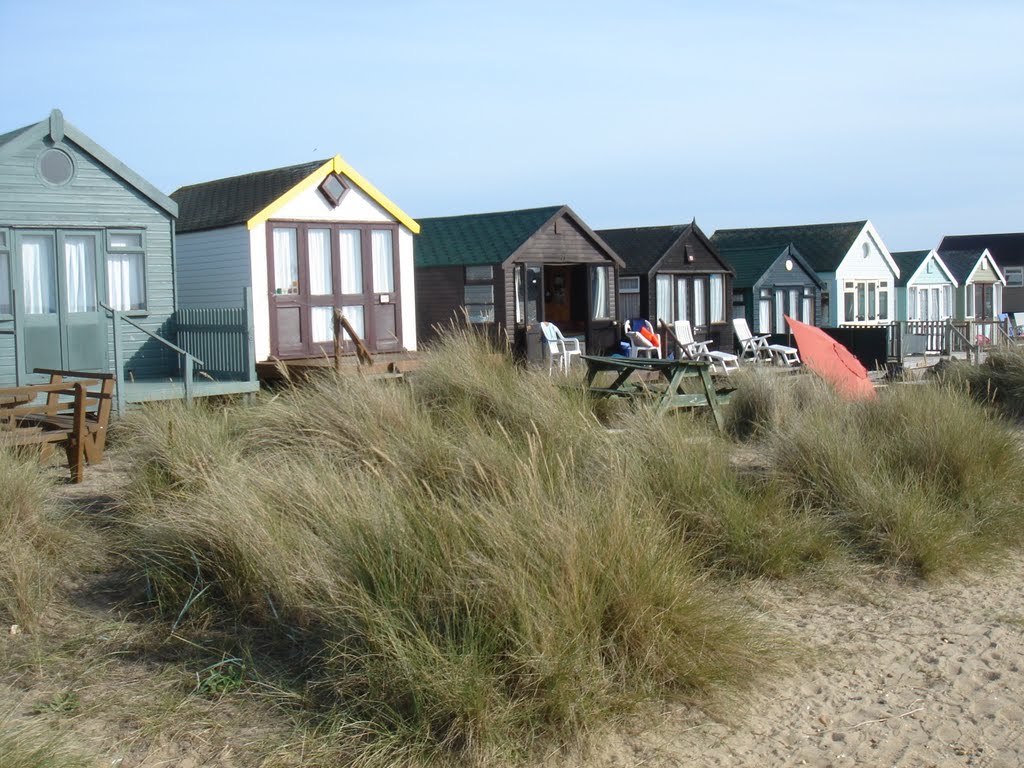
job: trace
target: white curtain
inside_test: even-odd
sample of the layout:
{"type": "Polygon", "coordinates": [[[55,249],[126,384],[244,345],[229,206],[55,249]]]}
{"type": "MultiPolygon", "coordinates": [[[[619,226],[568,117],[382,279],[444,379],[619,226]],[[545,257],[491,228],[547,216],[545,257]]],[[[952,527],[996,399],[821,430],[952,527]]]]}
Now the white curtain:
{"type": "Polygon", "coordinates": [[[759,300],[758,326],[756,332],[760,334],[771,333],[771,300],[763,295],[759,300]]]}
{"type": "Polygon", "coordinates": [[[724,283],[721,275],[711,275],[709,279],[710,297],[710,319],[712,323],[720,322],[724,322],[725,318],[724,309],[724,283]]]}
{"type": "Polygon", "coordinates": [[[802,321],[807,324],[814,325],[814,301],[813,296],[805,295],[802,300],[802,321]]]}
{"type": "Polygon", "coordinates": [[[310,291],[310,295],[317,296],[331,295],[333,291],[333,279],[329,229],[311,229],[307,232],[310,291]]]}
{"type": "Polygon", "coordinates": [[[608,300],[608,267],[599,266],[593,268],[592,289],[592,319],[605,319],[609,317],[608,300]]]}
{"type": "Polygon", "coordinates": [[[56,293],[56,278],[54,272],[52,240],[47,236],[26,236],[22,238],[21,253],[23,284],[23,300],[26,314],[48,314],[57,312],[56,293]]]}
{"type": "Polygon", "coordinates": [[[995,283],[993,286],[993,318],[998,319],[1002,311],[1002,291],[1003,287],[1001,283],[995,283]]]}
{"type": "MultiPolygon", "coordinates": [[[[361,340],[366,341],[364,319],[364,308],[360,305],[355,306],[347,306],[341,307],[342,313],[352,326],[354,330],[361,340]]],[[[347,334],[343,332],[343,337],[347,338],[347,334]]]]}
{"type": "Polygon", "coordinates": [[[311,325],[312,339],[314,343],[324,343],[333,341],[333,307],[327,306],[315,306],[311,308],[311,325]]]}
{"type": "Polygon", "coordinates": [[[361,230],[341,230],[339,234],[340,274],[341,294],[363,294],[362,264],[361,255],[361,230]]]}
{"type": "Polygon", "coordinates": [[[4,252],[0,252],[0,314],[7,314],[11,313],[10,298],[10,261],[8,253],[4,252]]]}
{"type": "Polygon", "coordinates": [[[297,231],[293,228],[274,228],[273,235],[275,286],[275,294],[294,294],[299,292],[298,277],[297,244],[297,231]]]}
{"type": "Polygon", "coordinates": [[[372,230],[371,235],[373,286],[373,293],[389,293],[394,291],[394,274],[392,230],[372,230]]]}
{"type": "Polygon", "coordinates": [[[108,296],[109,303],[114,309],[123,311],[145,309],[145,294],[143,260],[143,255],[136,253],[114,253],[107,256],[108,296]]]}
{"type": "Polygon", "coordinates": [[[91,312],[96,310],[96,293],[94,242],[93,237],[73,236],[65,236],[64,248],[67,307],[68,312],[91,312]]]}
{"type": "Polygon", "coordinates": [[[672,276],[668,275],[658,275],[656,278],[656,299],[657,303],[655,315],[655,326],[659,320],[671,324],[678,318],[673,310],[673,305],[672,276]]]}
{"type": "Polygon", "coordinates": [[[695,278],[693,282],[694,284],[694,328],[707,325],[706,300],[706,280],[702,278],[695,278]]]}
{"type": "Polygon", "coordinates": [[[688,281],[683,278],[676,278],[676,307],[675,320],[688,320],[688,281]]]}
{"type": "Polygon", "coordinates": [[[783,290],[776,290],[774,295],[775,299],[775,314],[774,333],[779,334],[785,333],[785,326],[784,315],[785,311],[784,302],[785,294],[783,290]]]}

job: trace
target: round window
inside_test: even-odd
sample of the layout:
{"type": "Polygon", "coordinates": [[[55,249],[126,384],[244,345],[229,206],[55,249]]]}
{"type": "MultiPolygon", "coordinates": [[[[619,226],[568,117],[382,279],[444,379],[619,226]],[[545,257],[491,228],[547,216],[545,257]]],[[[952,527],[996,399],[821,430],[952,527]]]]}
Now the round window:
{"type": "Polygon", "coordinates": [[[55,185],[62,185],[71,180],[74,171],[74,167],[70,156],[62,150],[54,148],[49,148],[41,156],[39,162],[40,173],[44,180],[55,185]]]}
{"type": "Polygon", "coordinates": [[[785,263],[785,269],[788,271],[792,271],[793,267],[793,262],[791,259],[787,259],[785,263]]]}

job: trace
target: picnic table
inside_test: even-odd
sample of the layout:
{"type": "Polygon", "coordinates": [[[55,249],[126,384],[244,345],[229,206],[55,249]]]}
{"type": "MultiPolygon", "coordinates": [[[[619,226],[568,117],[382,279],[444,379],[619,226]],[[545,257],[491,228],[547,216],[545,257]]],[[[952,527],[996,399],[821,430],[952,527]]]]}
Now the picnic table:
{"type": "Polygon", "coordinates": [[[716,390],[711,374],[712,363],[708,361],[591,356],[583,355],[582,359],[588,367],[587,386],[590,393],[599,397],[654,398],[658,412],[663,413],[678,408],[709,407],[720,430],[724,430],[724,418],[720,406],[728,400],[733,389],[716,390]],[[683,384],[696,379],[700,384],[700,392],[690,393],[682,391],[683,384]],[[596,377],[605,373],[614,375],[612,381],[605,385],[595,386],[596,377]],[[652,373],[658,376],[651,382],[649,377],[643,375],[652,373]]]}

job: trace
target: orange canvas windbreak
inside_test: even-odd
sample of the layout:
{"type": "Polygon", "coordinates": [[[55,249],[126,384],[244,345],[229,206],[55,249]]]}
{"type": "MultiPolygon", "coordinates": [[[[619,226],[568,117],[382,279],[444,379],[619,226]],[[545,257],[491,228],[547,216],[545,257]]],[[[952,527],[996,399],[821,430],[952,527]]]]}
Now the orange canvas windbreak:
{"type": "Polygon", "coordinates": [[[877,398],[877,393],[868,376],[867,370],[846,347],[817,328],[785,316],[798,348],[800,357],[806,367],[831,384],[842,397],[851,400],[870,399],[877,398]]]}

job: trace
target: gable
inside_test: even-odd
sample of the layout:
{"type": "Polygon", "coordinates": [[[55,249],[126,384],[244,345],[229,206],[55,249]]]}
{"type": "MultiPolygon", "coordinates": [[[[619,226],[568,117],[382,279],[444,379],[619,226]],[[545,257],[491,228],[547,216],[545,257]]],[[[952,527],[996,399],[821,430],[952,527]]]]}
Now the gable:
{"type": "Polygon", "coordinates": [[[866,222],[864,226],[852,243],[847,253],[835,270],[838,279],[890,279],[895,281],[899,274],[899,268],[870,226],[870,222],[866,222]]]}
{"type": "Polygon", "coordinates": [[[620,265],[621,261],[598,236],[585,226],[569,209],[565,208],[541,227],[506,260],[505,264],[532,261],[547,263],[610,263],[620,265]]]}
{"type": "MultiPolygon", "coordinates": [[[[17,169],[22,172],[30,170],[38,183],[44,186],[38,165],[41,153],[46,149],[57,148],[71,156],[72,163],[76,165],[76,158],[87,159],[89,165],[103,168],[106,174],[120,185],[131,189],[137,197],[144,198],[149,206],[159,208],[172,217],[178,216],[177,204],[70,123],[66,122],[60,110],[54,109],[48,118],[35,124],[0,135],[0,165],[8,169],[7,176],[17,169]],[[26,152],[31,153],[31,163],[26,163],[26,152]]],[[[65,185],[49,186],[52,191],[74,189],[77,181],[77,167],[71,180],[65,185]]]]}
{"type": "Polygon", "coordinates": [[[986,250],[967,281],[975,283],[986,283],[1005,282],[1000,271],[991,256],[986,250]]]}
{"type": "Polygon", "coordinates": [[[733,272],[723,260],[716,249],[691,226],[686,229],[680,237],[665,253],[653,268],[653,272],[685,272],[698,273],[733,272]]]}

